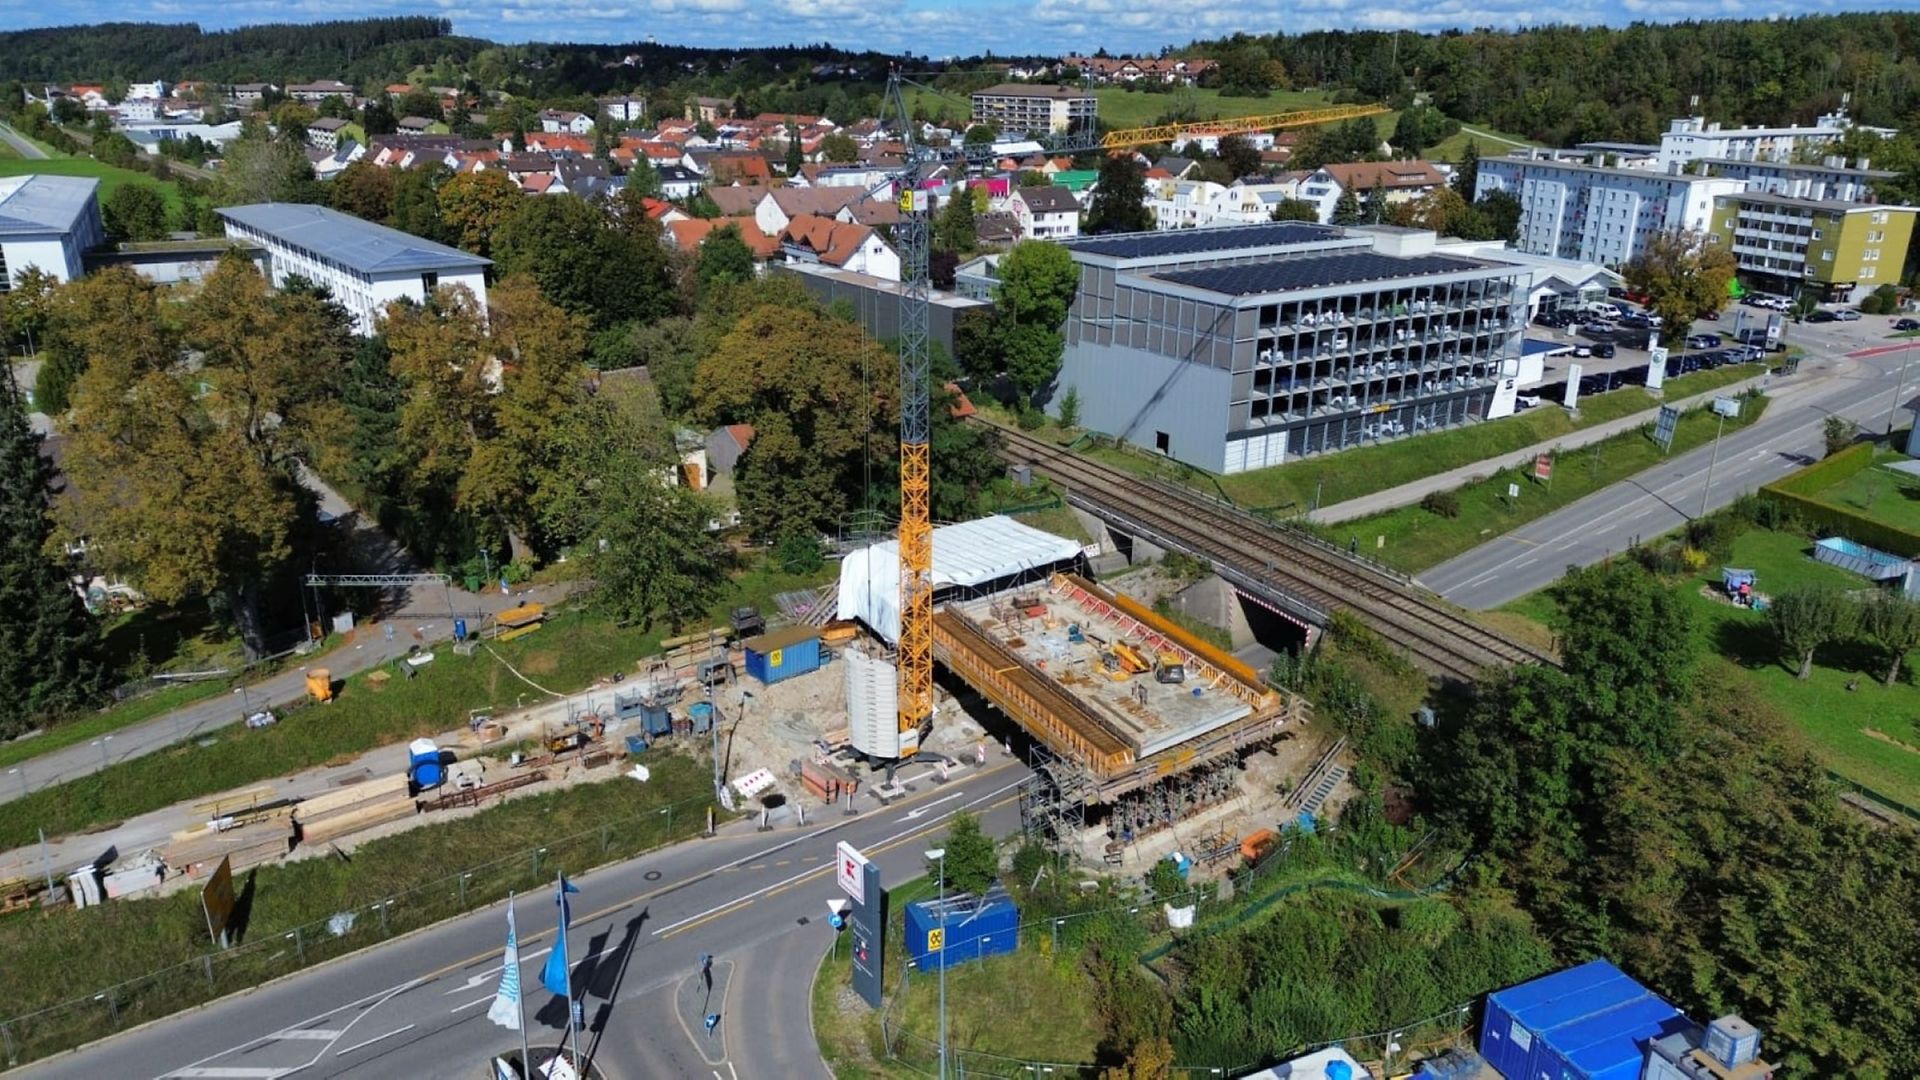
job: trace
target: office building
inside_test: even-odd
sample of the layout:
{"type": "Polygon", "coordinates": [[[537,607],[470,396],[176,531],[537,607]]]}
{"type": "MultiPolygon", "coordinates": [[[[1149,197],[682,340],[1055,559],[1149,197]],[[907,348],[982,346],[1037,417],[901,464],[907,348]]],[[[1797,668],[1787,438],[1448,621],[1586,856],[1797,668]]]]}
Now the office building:
{"type": "Polygon", "coordinates": [[[1539,156],[1519,155],[1481,160],[1475,198],[1500,190],[1511,194],[1521,203],[1516,250],[1619,268],[1640,254],[1652,235],[1675,230],[1702,232],[1710,226],[1715,197],[1744,191],[1745,181],[1733,178],[1596,166],[1539,156]]]}
{"type": "Polygon", "coordinates": [[[1527,272],[1520,267],[1437,253],[1432,232],[1392,228],[1344,230],[1310,223],[1284,222],[1083,238],[1066,244],[1081,274],[1066,326],[1066,349],[1055,402],[1068,390],[1078,391],[1082,424],[1209,471],[1229,473],[1279,464],[1295,457],[1470,423],[1488,416],[1504,374],[1518,369],[1527,272]]]}
{"type": "Polygon", "coordinates": [[[356,333],[371,336],[387,303],[404,298],[422,304],[439,285],[465,287],[483,308],[487,299],[485,272],[490,260],[327,208],[301,204],[265,203],[217,209],[228,237],[264,248],[270,279],[278,287],[295,275],[322,286],[353,316],[356,333]]]}
{"type": "Polygon", "coordinates": [[[994,124],[1001,133],[1053,133],[1092,127],[1095,120],[1097,100],[1090,92],[1058,85],[999,84],[971,94],[972,122],[976,124],[994,124]]]}
{"type": "Polygon", "coordinates": [[[78,279],[84,272],[83,253],[105,242],[98,197],[98,179],[35,174],[0,178],[0,293],[8,292],[29,268],[36,268],[62,282],[78,279]]]}
{"type": "Polygon", "coordinates": [[[1917,208],[1830,200],[1799,199],[1762,192],[1743,192],[1719,197],[1713,213],[1712,239],[1734,252],[1740,277],[1766,291],[1792,295],[1811,288],[1824,301],[1851,302],[1883,284],[1898,284],[1913,234],[1917,208]]]}

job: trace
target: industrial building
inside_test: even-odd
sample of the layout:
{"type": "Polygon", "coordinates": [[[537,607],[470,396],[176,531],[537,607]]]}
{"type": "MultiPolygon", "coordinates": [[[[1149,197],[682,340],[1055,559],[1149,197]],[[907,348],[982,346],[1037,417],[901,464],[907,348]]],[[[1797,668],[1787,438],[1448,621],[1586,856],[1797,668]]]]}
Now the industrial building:
{"type": "Polygon", "coordinates": [[[1517,371],[1530,271],[1514,265],[1437,252],[1432,232],[1386,227],[1343,229],[1306,223],[1281,223],[1082,238],[1066,245],[1080,268],[1079,287],[1069,312],[1064,360],[1055,401],[1070,390],[1079,394],[1081,424],[1210,471],[1229,473],[1279,464],[1294,457],[1455,426],[1489,417],[1504,374],[1517,371]]]}
{"type": "Polygon", "coordinates": [[[971,119],[974,124],[993,124],[1002,134],[1021,133],[1055,133],[1090,128],[1094,123],[1097,107],[1097,98],[1090,92],[1058,85],[999,84],[971,94],[971,119]]]}
{"type": "Polygon", "coordinates": [[[1640,255],[1652,235],[1675,230],[1704,231],[1709,227],[1715,197],[1743,192],[1747,182],[1737,178],[1598,166],[1558,159],[1536,151],[1480,161],[1475,198],[1497,191],[1513,194],[1522,209],[1515,246],[1518,251],[1618,267],[1640,255]]]}
{"type": "Polygon", "coordinates": [[[29,268],[37,269],[64,283],[83,276],[85,252],[105,242],[98,196],[98,179],[35,174],[0,179],[0,293],[8,292],[29,268]]]}
{"type": "Polygon", "coordinates": [[[487,298],[485,270],[490,260],[324,207],[300,204],[264,203],[218,209],[228,237],[264,248],[271,281],[281,287],[294,275],[327,288],[352,316],[356,333],[371,335],[386,304],[401,298],[423,304],[438,286],[463,286],[483,308],[487,298]]]}
{"type": "Polygon", "coordinates": [[[1849,302],[1883,284],[1898,284],[1914,231],[1916,208],[1834,200],[1801,199],[1759,192],[1723,195],[1715,200],[1711,230],[1712,239],[1733,251],[1741,275],[1766,290],[1791,295],[1810,288],[1826,301],[1849,302]]]}

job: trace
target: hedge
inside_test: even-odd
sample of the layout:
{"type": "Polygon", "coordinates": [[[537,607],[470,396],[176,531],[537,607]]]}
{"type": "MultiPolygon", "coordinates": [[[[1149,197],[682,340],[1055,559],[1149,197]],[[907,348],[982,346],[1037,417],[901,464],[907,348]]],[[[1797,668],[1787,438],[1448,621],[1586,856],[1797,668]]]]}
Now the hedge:
{"type": "Polygon", "coordinates": [[[1816,495],[1872,465],[1876,447],[1870,443],[1859,443],[1761,488],[1760,495],[1777,506],[1787,509],[1811,525],[1830,535],[1835,535],[1903,557],[1920,556],[1920,533],[1893,525],[1851,509],[1823,501],[1816,495]]]}

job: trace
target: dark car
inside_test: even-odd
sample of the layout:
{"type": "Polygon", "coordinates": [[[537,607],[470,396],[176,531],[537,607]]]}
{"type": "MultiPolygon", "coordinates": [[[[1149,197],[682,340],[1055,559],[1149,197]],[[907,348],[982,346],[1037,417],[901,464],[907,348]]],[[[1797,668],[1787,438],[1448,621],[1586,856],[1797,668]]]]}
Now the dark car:
{"type": "Polygon", "coordinates": [[[1604,342],[1593,344],[1590,349],[1593,358],[1613,358],[1616,354],[1615,344],[1604,342]]]}
{"type": "Polygon", "coordinates": [[[1896,321],[1892,324],[1892,328],[1897,331],[1903,331],[1920,330],[1920,321],[1912,318],[1903,318],[1896,321]]]}
{"type": "Polygon", "coordinates": [[[1618,324],[1623,327],[1638,329],[1646,329],[1652,326],[1651,320],[1645,313],[1637,311],[1631,311],[1626,313],[1618,320],[1618,324]]]}
{"type": "Polygon", "coordinates": [[[1824,310],[1816,310],[1806,316],[1805,321],[1809,323],[1827,323],[1839,321],[1839,317],[1835,312],[1824,310]]]}
{"type": "Polygon", "coordinates": [[[1689,336],[1685,341],[1685,348],[1697,350],[1717,348],[1723,343],[1719,334],[1703,333],[1689,336]]]}

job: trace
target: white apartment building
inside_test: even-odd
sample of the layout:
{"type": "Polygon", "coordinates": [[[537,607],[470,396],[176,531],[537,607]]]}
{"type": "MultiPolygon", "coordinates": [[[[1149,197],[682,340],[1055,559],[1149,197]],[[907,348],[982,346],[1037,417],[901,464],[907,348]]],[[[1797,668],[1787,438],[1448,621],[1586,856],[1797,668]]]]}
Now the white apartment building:
{"type": "Polygon", "coordinates": [[[28,268],[36,268],[62,282],[73,281],[84,274],[83,254],[106,240],[97,195],[99,184],[97,179],[34,174],[0,179],[0,293],[8,292],[28,268]]]}
{"type": "Polygon", "coordinates": [[[1098,101],[1091,93],[1063,86],[1047,85],[1001,84],[972,93],[971,100],[972,123],[992,123],[1003,133],[1052,133],[1093,126],[1098,101]]]}
{"type": "Polygon", "coordinates": [[[255,243],[267,252],[269,277],[277,287],[296,275],[323,286],[353,315],[356,333],[371,336],[386,305],[402,298],[422,303],[440,285],[464,286],[483,308],[487,299],[485,272],[490,260],[327,208],[301,204],[265,203],[217,209],[229,238],[255,243]]]}
{"type": "MultiPolygon", "coordinates": [[[[1290,199],[1300,199],[1301,176],[1297,175],[1269,182],[1237,180],[1226,188],[1222,195],[1212,224],[1253,224],[1272,220],[1272,213],[1279,204],[1290,199]]],[[[1321,217],[1323,224],[1331,208],[1329,203],[1321,217]]]]}
{"type": "MultiPolygon", "coordinates": [[[[1062,240],[1074,238],[1080,235],[1080,204],[1071,191],[1064,187],[1049,185],[1016,189],[1010,200],[1011,209],[1020,227],[1022,235],[1029,239],[1062,240]]],[[[963,192],[959,197],[969,197],[963,192]]]]}
{"type": "Polygon", "coordinates": [[[150,82],[129,83],[124,100],[130,101],[139,100],[156,100],[166,98],[169,84],[162,80],[158,80],[150,82]]]}
{"type": "Polygon", "coordinates": [[[1594,166],[1519,155],[1481,160],[1475,199],[1494,191],[1511,193],[1522,206],[1515,250],[1613,267],[1620,267],[1641,253],[1651,235],[1672,230],[1704,232],[1710,227],[1715,197],[1742,192],[1746,181],[1732,178],[1594,166]]]}
{"type": "Polygon", "coordinates": [[[1675,118],[1661,138],[1657,166],[1662,169],[1704,159],[1751,161],[1791,162],[1797,150],[1827,145],[1841,138],[1852,125],[1843,112],[1822,117],[1812,126],[1725,128],[1700,116],[1675,118]]]}
{"type": "Polygon", "coordinates": [[[1304,178],[1299,183],[1299,198],[1314,203],[1319,211],[1319,221],[1324,224],[1330,222],[1335,208],[1344,189],[1338,179],[1325,169],[1319,169],[1304,178]]]}
{"type": "Polygon", "coordinates": [[[1149,180],[1144,205],[1154,214],[1155,228],[1161,231],[1200,228],[1213,224],[1225,203],[1226,187],[1211,181],[1149,180]]]}
{"type": "Polygon", "coordinates": [[[1771,194],[1796,199],[1869,203],[1878,202],[1873,190],[1873,184],[1896,178],[1898,174],[1891,171],[1870,169],[1865,158],[1855,167],[1848,167],[1842,157],[1830,156],[1821,164],[1800,164],[1727,160],[1706,160],[1705,167],[1713,175],[1745,180],[1749,192],[1771,194]]]}

